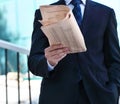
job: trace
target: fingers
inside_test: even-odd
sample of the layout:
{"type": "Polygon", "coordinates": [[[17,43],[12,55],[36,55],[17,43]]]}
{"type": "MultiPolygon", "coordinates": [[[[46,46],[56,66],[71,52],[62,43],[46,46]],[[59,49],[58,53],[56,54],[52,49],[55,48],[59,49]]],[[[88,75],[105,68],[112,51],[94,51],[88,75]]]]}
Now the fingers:
{"type": "Polygon", "coordinates": [[[45,49],[49,51],[54,51],[55,49],[62,48],[64,46],[60,43],[56,44],[54,44],[47,48],[45,49]]]}
{"type": "Polygon", "coordinates": [[[62,59],[70,52],[68,47],[63,46],[63,45],[59,43],[57,44],[51,45],[51,46],[45,49],[45,56],[50,64],[53,65],[55,65],[62,59]]]}
{"type": "Polygon", "coordinates": [[[45,51],[46,55],[48,56],[61,55],[64,53],[70,52],[69,51],[68,47],[64,47],[63,45],[59,43],[60,44],[56,44],[49,46],[51,47],[46,48],[45,51]]]}

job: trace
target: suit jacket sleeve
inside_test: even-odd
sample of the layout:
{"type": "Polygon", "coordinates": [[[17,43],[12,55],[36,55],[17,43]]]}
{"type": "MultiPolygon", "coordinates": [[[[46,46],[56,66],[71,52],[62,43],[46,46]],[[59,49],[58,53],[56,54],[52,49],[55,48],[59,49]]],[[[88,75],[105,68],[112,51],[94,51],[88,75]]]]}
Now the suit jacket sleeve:
{"type": "Polygon", "coordinates": [[[46,58],[44,56],[44,49],[49,46],[49,45],[48,41],[46,37],[43,33],[40,28],[41,26],[40,22],[37,21],[42,19],[41,17],[40,10],[36,10],[35,14],[33,30],[32,36],[32,40],[30,53],[28,57],[28,67],[30,71],[34,74],[38,76],[47,77],[49,76],[50,72],[49,72],[46,58]]]}
{"type": "Polygon", "coordinates": [[[118,85],[120,88],[120,50],[118,38],[117,31],[117,24],[114,11],[112,9],[112,13],[111,11],[110,16],[106,31],[104,47],[105,51],[105,62],[107,66],[108,70],[108,72],[110,80],[111,81],[118,85]]]}

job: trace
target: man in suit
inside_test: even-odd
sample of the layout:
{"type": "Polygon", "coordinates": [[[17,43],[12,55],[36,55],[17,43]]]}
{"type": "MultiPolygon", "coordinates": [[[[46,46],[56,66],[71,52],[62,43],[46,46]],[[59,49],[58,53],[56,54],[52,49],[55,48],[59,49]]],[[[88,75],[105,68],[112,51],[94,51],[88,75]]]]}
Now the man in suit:
{"type": "MultiPolygon", "coordinates": [[[[88,0],[82,0],[82,4],[80,4],[82,15],[82,21],[80,25],[79,25],[84,37],[87,49],[87,51],[79,53],[69,54],[69,47],[65,47],[60,43],[49,46],[49,42],[44,33],[40,30],[41,24],[37,21],[42,19],[41,15],[40,10],[36,10],[34,22],[34,28],[32,36],[32,42],[30,54],[28,60],[28,64],[30,71],[34,74],[38,76],[42,76],[43,78],[41,85],[41,91],[39,99],[39,104],[118,104],[118,92],[120,85],[120,51],[118,38],[117,33],[117,25],[115,15],[113,9],[101,4],[88,0]]],[[[67,5],[72,10],[76,7],[70,2],[74,0],[60,0],[52,5],[67,5]]]]}

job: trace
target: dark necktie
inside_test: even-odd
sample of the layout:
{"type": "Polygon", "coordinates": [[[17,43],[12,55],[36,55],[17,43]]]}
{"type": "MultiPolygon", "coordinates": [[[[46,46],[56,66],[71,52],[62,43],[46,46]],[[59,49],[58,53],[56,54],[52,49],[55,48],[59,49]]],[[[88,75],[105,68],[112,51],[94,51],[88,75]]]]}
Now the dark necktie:
{"type": "Polygon", "coordinates": [[[82,17],[81,11],[80,4],[82,4],[82,1],[80,0],[72,0],[71,3],[73,6],[74,4],[73,13],[77,22],[79,26],[81,25],[82,17]]]}

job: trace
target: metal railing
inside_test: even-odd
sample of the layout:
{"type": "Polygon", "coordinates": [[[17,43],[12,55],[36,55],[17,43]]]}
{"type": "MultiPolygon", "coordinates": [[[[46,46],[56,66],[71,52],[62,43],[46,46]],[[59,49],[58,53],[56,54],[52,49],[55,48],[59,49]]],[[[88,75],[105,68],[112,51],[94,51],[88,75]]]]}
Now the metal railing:
{"type": "MultiPolygon", "coordinates": [[[[8,77],[7,79],[8,75],[7,77],[8,69],[8,63],[7,65],[8,59],[8,51],[11,50],[9,51],[13,51],[16,53],[16,57],[17,63],[16,61],[17,65],[17,84],[18,82],[17,86],[18,98],[18,102],[17,100],[18,104],[21,104],[21,100],[20,95],[21,94],[20,91],[20,55],[21,53],[25,55],[26,55],[26,59],[29,54],[29,50],[25,49],[21,47],[19,47],[9,42],[8,42],[1,40],[0,41],[0,48],[4,50],[5,64],[4,63],[5,67],[4,65],[5,69],[5,91],[6,95],[5,93],[6,97],[6,102],[5,100],[6,104],[9,104],[8,97],[8,77]]],[[[28,82],[28,86],[29,92],[28,90],[29,96],[29,104],[32,104],[31,99],[31,91],[30,78],[30,74],[29,70],[27,70],[28,82]]],[[[11,95],[12,97],[12,94],[11,95]]]]}

